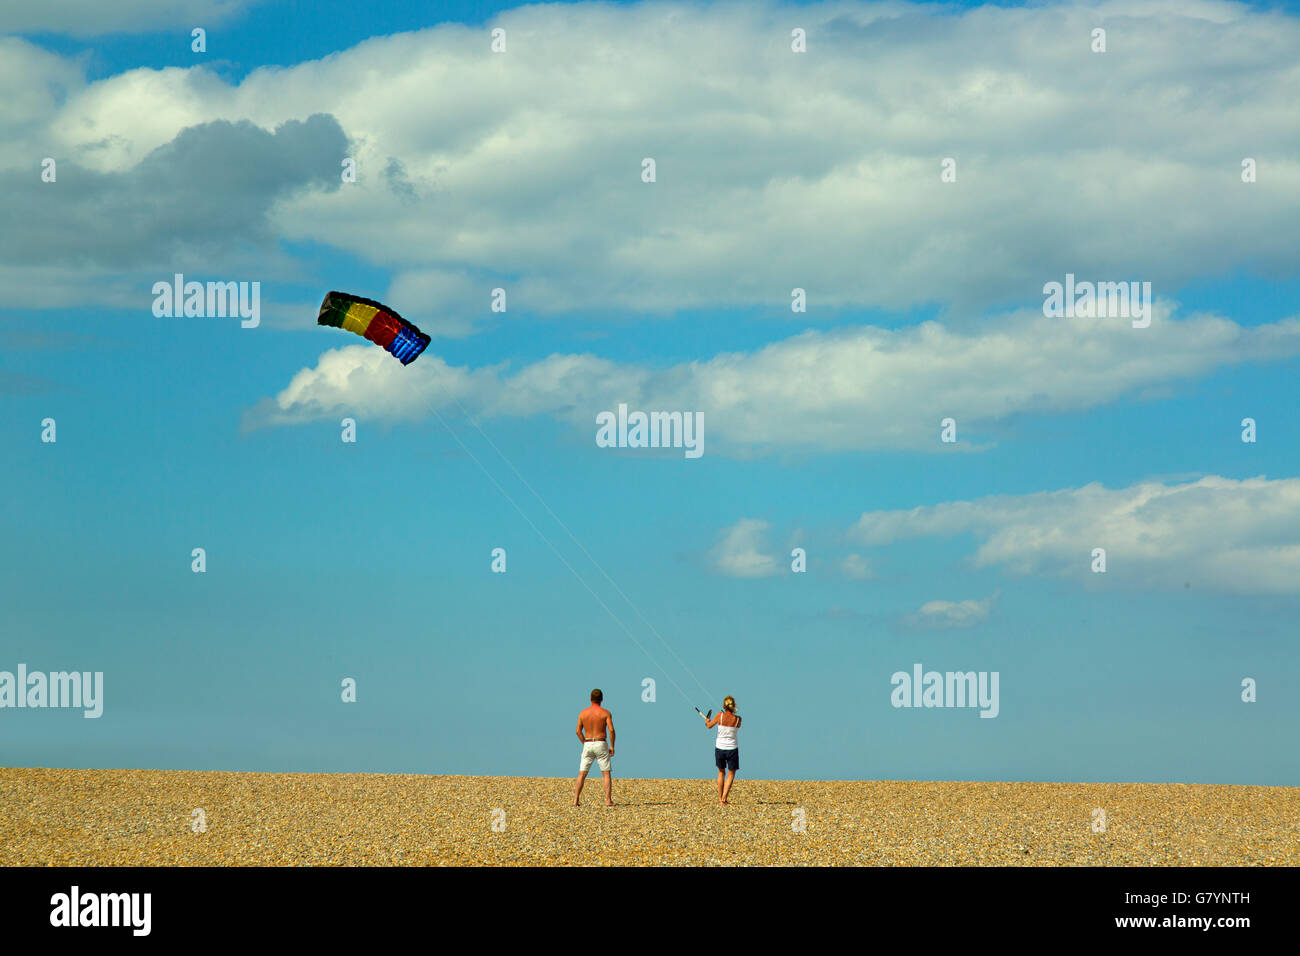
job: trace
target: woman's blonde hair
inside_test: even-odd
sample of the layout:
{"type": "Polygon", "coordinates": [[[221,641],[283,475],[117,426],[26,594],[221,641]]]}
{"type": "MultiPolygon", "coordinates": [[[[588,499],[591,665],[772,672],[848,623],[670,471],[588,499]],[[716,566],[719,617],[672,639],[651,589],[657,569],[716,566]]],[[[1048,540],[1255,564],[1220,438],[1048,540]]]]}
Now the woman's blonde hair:
{"type": "Polygon", "coordinates": [[[735,699],[731,696],[724,697],[723,706],[726,711],[734,714],[736,706],[735,699]]]}

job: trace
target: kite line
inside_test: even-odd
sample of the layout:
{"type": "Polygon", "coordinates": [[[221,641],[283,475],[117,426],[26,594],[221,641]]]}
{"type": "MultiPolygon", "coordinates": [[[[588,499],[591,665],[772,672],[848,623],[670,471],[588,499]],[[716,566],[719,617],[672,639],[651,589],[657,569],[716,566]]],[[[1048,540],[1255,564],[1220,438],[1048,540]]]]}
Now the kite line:
{"type": "Polygon", "coordinates": [[[498,455],[588,559],[617,592],[692,679],[707,697],[712,696],[695,674],[666,641],[654,626],[558,516],[471,416],[455,396],[450,396],[464,416],[498,455]]]}
{"type": "MultiPolygon", "coordinates": [[[[563,564],[632,641],[663,674],[686,701],[694,706],[694,702],[672,675],[645,647],[622,620],[591,587],[549,539],[506,491],[481,461],[468,447],[435,406],[433,411],[445,428],[506,499],[563,564]]],[[[565,525],[477,424],[454,397],[435,379],[436,384],[460,409],[465,417],[493,448],[583,552],[632,608],[708,696],[708,692],[657,631],[565,525]]]]}
{"type": "MultiPolygon", "coordinates": [[[[405,365],[415,361],[430,344],[430,337],[390,308],[375,300],[331,290],[325,297],[318,313],[317,324],[341,329],[359,335],[384,348],[405,365]]],[[[709,698],[708,690],[653,625],[478,424],[455,396],[446,389],[434,374],[434,382],[457,407],[462,414],[617,592],[704,693],[709,698]]],[[[596,593],[473,453],[435,407],[435,415],[456,441],[533,530],[624,631],[633,642],[690,703],[690,698],[672,676],[637,639],[631,630],[596,593]]]]}

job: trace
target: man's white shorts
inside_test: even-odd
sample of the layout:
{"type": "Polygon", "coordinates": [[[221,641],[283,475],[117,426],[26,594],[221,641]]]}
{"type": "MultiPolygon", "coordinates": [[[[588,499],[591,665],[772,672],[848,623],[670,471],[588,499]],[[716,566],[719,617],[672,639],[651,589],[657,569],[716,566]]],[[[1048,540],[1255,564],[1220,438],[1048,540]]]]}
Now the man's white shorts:
{"type": "Polygon", "coordinates": [[[599,769],[603,772],[609,772],[611,767],[608,744],[604,741],[586,741],[584,745],[580,762],[580,772],[588,772],[594,759],[598,763],[599,769]]]}

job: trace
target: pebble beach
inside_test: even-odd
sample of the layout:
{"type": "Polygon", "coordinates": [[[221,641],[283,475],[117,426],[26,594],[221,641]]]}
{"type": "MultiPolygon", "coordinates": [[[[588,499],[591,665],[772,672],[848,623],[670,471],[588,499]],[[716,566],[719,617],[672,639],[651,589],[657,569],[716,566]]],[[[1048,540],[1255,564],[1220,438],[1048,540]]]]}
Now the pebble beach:
{"type": "Polygon", "coordinates": [[[678,866],[989,865],[1072,866],[1300,865],[1300,788],[1220,785],[859,781],[853,782],[737,780],[730,806],[718,806],[714,780],[615,779],[614,808],[604,807],[599,775],[587,782],[581,807],[572,807],[572,779],[346,773],[268,773],[0,768],[0,865],[13,866],[300,866],[516,866],[587,865],[678,866]]]}

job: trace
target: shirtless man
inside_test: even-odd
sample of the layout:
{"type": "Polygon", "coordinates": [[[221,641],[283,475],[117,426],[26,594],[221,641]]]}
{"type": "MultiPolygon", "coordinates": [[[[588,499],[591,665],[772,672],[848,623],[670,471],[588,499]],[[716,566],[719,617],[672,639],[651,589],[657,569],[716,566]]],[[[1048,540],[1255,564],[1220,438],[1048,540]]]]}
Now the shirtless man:
{"type": "Polygon", "coordinates": [[[601,706],[603,695],[600,689],[594,689],[590,694],[591,705],[579,713],[576,731],[577,735],[584,743],[575,790],[574,806],[579,806],[579,798],[588,772],[593,761],[597,761],[603,776],[606,806],[613,806],[612,797],[611,760],[614,754],[615,732],[610,712],[601,706]],[[606,742],[606,729],[608,729],[608,742],[606,742]]]}

